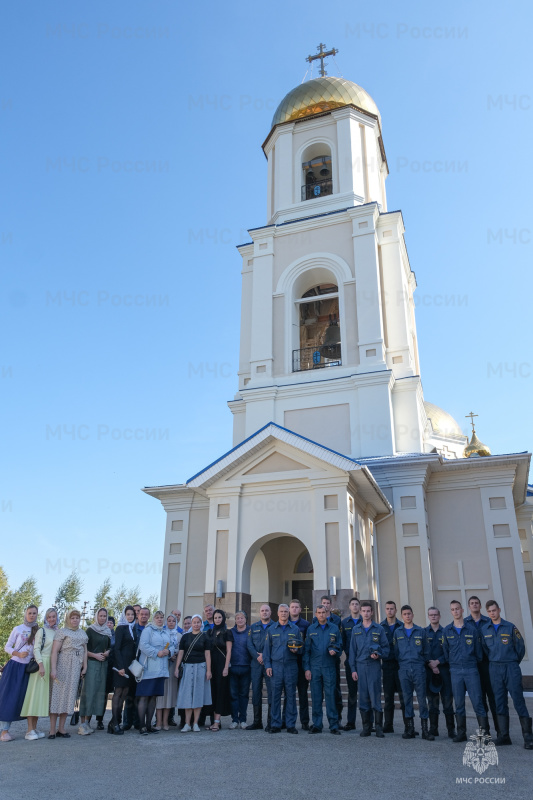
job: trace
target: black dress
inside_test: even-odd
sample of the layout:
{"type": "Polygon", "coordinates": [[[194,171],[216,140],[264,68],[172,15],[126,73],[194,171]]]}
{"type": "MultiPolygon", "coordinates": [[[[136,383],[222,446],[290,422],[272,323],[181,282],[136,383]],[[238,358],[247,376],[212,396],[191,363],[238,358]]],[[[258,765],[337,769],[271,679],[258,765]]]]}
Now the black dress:
{"type": "Polygon", "coordinates": [[[211,683],[211,688],[214,713],[223,716],[231,715],[231,701],[230,680],[229,675],[224,677],[222,673],[225,667],[227,643],[233,641],[232,635],[230,631],[226,629],[216,632],[212,628],[209,632],[209,638],[211,646],[211,670],[212,674],[211,683]]]}
{"type": "Polygon", "coordinates": [[[126,669],[126,674],[123,678],[117,671],[113,670],[113,680],[115,688],[135,687],[135,679],[127,671],[129,666],[136,656],[137,646],[132,636],[128,625],[119,625],[116,629],[115,636],[114,659],[114,665],[117,670],[126,669]]]}

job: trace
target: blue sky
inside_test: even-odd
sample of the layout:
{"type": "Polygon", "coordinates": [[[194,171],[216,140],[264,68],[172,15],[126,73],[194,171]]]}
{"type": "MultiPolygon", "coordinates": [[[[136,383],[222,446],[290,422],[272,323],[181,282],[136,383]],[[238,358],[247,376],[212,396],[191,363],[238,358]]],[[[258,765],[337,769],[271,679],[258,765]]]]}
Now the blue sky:
{"type": "Polygon", "coordinates": [[[528,4],[452,0],[449,4],[288,1],[185,4],[177,1],[48,2],[4,6],[2,32],[2,223],[1,227],[2,413],[1,561],[14,585],[35,574],[47,604],[73,565],[80,566],[89,602],[105,577],[141,587],[145,595],[159,590],[164,523],[162,506],[139,491],[142,486],[184,481],[231,446],[231,415],[225,404],[237,388],[241,261],[233,246],[247,240],[246,230],[266,222],[266,162],[261,150],[276,104],[305,76],[305,57],[322,41],[340,51],[327,69],[363,85],[380,107],[390,172],[387,184],[389,209],[403,209],[408,253],[417,277],[417,321],[425,398],[448,410],[467,429],[465,413],[478,412],[478,435],[497,453],[529,450],[533,444],[529,419],[533,382],[530,336],[532,227],[530,207],[533,99],[530,33],[533,14],[528,4]]]}

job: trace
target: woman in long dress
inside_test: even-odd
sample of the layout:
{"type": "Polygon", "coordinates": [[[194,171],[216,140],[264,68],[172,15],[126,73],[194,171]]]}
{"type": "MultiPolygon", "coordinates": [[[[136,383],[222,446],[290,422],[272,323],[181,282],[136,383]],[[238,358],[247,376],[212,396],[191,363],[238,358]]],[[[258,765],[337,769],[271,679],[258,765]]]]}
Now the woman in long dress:
{"type": "Polygon", "coordinates": [[[194,731],[200,732],[198,722],[203,705],[211,705],[211,659],[210,644],[208,634],[202,631],[202,618],[195,614],[192,618],[192,630],[182,636],[179,645],[179,651],[176,663],[175,674],[178,678],[180,666],[183,662],[183,674],[179,684],[177,703],[178,707],[185,710],[185,725],[181,728],[182,732],[194,731]],[[193,714],[193,728],[190,724],[193,714]]]}
{"type": "Polygon", "coordinates": [[[24,739],[33,740],[44,738],[44,733],[37,731],[38,717],[48,717],[50,712],[51,685],[50,680],[50,662],[53,643],[58,626],[58,616],[56,608],[51,608],[46,611],[44,621],[44,627],[39,629],[35,637],[33,656],[39,667],[39,671],[30,675],[23,706],[21,712],[21,716],[26,717],[28,729],[24,739]]]}
{"type": "MultiPolygon", "coordinates": [[[[108,614],[106,608],[101,608],[96,611],[94,621],[87,629],[88,640],[87,645],[88,664],[80,701],[80,711],[81,727],[86,729],[89,734],[92,730],[90,726],[91,715],[102,718],[105,711],[107,672],[107,660],[111,651],[111,631],[107,624],[108,614]]],[[[97,723],[97,730],[105,729],[101,718],[97,723]]]]}
{"type": "Polygon", "coordinates": [[[137,647],[135,641],[133,629],[136,616],[134,607],[128,604],[123,611],[118,623],[115,634],[114,660],[113,675],[114,690],[112,702],[112,718],[108,726],[108,734],[123,735],[124,731],[120,724],[125,700],[130,695],[135,697],[136,685],[135,678],[129,673],[128,668],[136,656],[137,647]]]}
{"type": "Polygon", "coordinates": [[[225,612],[217,608],[213,614],[214,627],[208,633],[211,643],[211,654],[212,672],[211,687],[214,715],[214,721],[209,730],[216,732],[220,730],[221,724],[221,716],[231,715],[231,695],[229,671],[233,640],[231,632],[227,629],[225,612]]]}
{"type": "MultiPolygon", "coordinates": [[[[65,614],[64,626],[55,633],[52,649],[50,668],[50,678],[52,682],[52,695],[50,705],[50,730],[49,739],[62,738],[70,738],[70,734],[65,731],[66,716],[73,713],[77,697],[80,678],[84,676],[87,670],[87,634],[79,627],[81,619],[80,610],[72,609],[65,614]],[[59,715],[59,726],[56,733],[56,724],[59,715]]],[[[85,735],[81,725],[77,732],[85,735]]]]}
{"type": "Polygon", "coordinates": [[[18,721],[22,718],[20,714],[24,700],[29,679],[29,675],[26,671],[26,666],[30,661],[33,654],[33,642],[38,629],[37,621],[38,609],[35,605],[29,605],[25,612],[23,624],[16,626],[11,633],[5,646],[5,652],[9,654],[10,658],[3,670],[0,680],[0,742],[10,742],[13,738],[8,731],[12,722],[18,721]]]}
{"type": "Polygon", "coordinates": [[[164,695],[157,698],[156,705],[156,723],[157,729],[169,730],[169,716],[170,710],[176,707],[178,687],[178,681],[174,673],[174,669],[180,640],[182,635],[178,629],[178,618],[173,614],[169,614],[166,621],[166,630],[169,636],[170,645],[173,650],[173,654],[169,656],[169,676],[165,683],[165,688],[164,695]]]}

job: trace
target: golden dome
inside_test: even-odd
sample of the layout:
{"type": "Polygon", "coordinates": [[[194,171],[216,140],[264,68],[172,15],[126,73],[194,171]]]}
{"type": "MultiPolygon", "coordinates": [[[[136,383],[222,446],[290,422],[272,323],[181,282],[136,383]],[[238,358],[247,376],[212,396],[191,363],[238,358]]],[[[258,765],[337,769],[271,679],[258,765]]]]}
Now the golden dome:
{"type": "Polygon", "coordinates": [[[482,443],[478,438],[474,429],[471,439],[469,443],[465,448],[463,452],[463,457],[468,458],[474,456],[491,456],[491,451],[488,446],[482,443]]]}
{"type": "Polygon", "coordinates": [[[424,405],[427,417],[431,422],[434,433],[443,436],[465,436],[456,420],[448,413],[439,407],[429,402],[424,401],[424,405]]]}
{"type": "Polygon", "coordinates": [[[304,82],[289,92],[280,103],[274,114],[272,121],[272,128],[278,124],[310,116],[341,107],[353,105],[378,117],[381,123],[379,111],[374,101],[365,90],[353,82],[337,77],[323,76],[304,82]]]}

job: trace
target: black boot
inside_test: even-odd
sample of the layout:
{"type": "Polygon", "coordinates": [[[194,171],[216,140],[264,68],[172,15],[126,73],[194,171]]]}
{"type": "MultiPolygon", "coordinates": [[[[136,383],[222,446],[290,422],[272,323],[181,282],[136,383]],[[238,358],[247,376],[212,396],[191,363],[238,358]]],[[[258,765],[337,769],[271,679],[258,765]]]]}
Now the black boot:
{"type": "Polygon", "coordinates": [[[372,721],[371,716],[371,711],[366,711],[360,710],[360,713],[363,725],[363,728],[359,735],[362,737],[367,737],[371,736],[372,721]]]}
{"type": "Polygon", "coordinates": [[[446,725],[448,733],[448,738],[454,739],[455,735],[455,722],[453,714],[446,714],[445,717],[446,721],[446,725]]]}
{"type": "MultiPolygon", "coordinates": [[[[405,712],[402,708],[402,715],[404,723],[404,732],[407,732],[408,726],[407,727],[407,722],[408,718],[405,716],[405,712]]],[[[414,735],[415,737],[419,735],[419,731],[414,730],[414,726],[413,724],[414,735]]],[[[408,738],[413,738],[409,736],[408,738]]]]}
{"type": "Polygon", "coordinates": [[[262,716],[262,706],[260,705],[258,706],[253,706],[253,710],[254,718],[252,724],[247,726],[245,730],[258,730],[263,729],[262,716]]]}
{"type": "Polygon", "coordinates": [[[394,733],[393,721],[394,717],[394,709],[387,709],[384,713],[384,718],[383,733],[394,733]]]}
{"type": "Polygon", "coordinates": [[[375,723],[375,734],[377,738],[384,738],[383,724],[382,726],[383,720],[383,712],[378,712],[374,711],[375,723]]]}
{"type": "Polygon", "coordinates": [[[265,728],[265,732],[270,732],[271,728],[271,705],[268,705],[267,722],[265,728]]]}
{"type": "Polygon", "coordinates": [[[532,727],[533,721],[531,717],[520,717],[519,719],[521,724],[522,732],[524,740],[524,749],[533,750],[533,736],[532,727]]]}
{"type": "Polygon", "coordinates": [[[428,719],[421,719],[422,735],[421,739],[422,738],[423,740],[434,741],[435,739],[434,735],[429,732],[428,727],[428,719]]]}
{"type": "Polygon", "coordinates": [[[458,743],[467,741],[466,730],[466,715],[456,715],[457,732],[453,739],[453,743],[458,743]]]}
{"type": "Polygon", "coordinates": [[[489,736],[490,734],[489,728],[488,717],[476,715],[477,722],[479,727],[483,732],[485,736],[489,736]]]}
{"type": "Polygon", "coordinates": [[[497,739],[495,741],[495,746],[507,745],[511,745],[512,743],[509,733],[509,716],[498,715],[497,720],[497,725],[499,732],[497,739]]]}
{"type": "Polygon", "coordinates": [[[414,739],[415,737],[414,722],[414,718],[405,718],[405,729],[402,735],[402,739],[414,739]]]}
{"type": "Polygon", "coordinates": [[[103,716],[98,716],[96,717],[97,723],[96,730],[105,730],[105,727],[103,723],[103,716]]]}
{"type": "Polygon", "coordinates": [[[439,714],[438,711],[432,710],[429,713],[429,724],[430,722],[429,733],[435,737],[439,736],[438,725],[439,714]]]}

